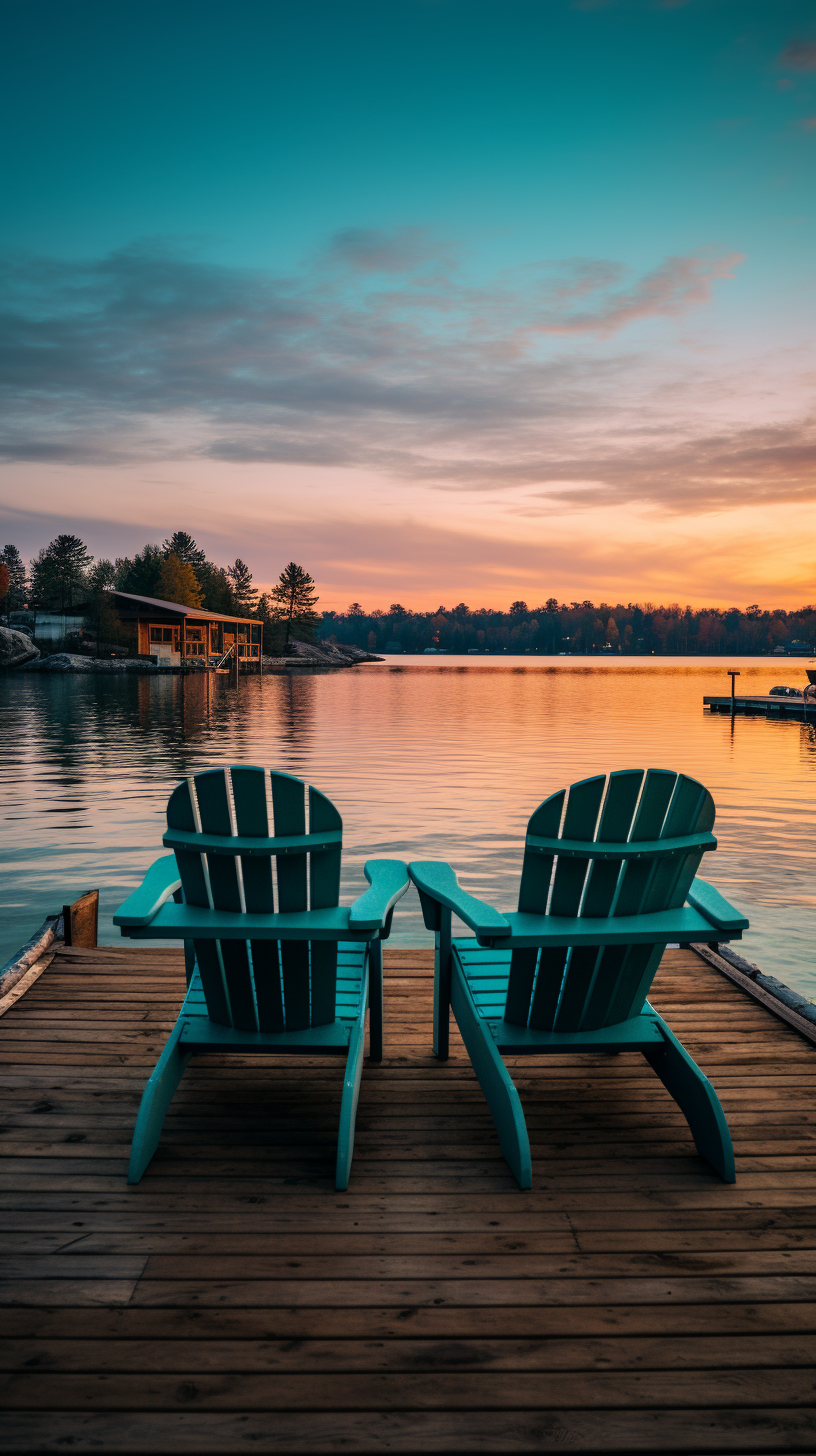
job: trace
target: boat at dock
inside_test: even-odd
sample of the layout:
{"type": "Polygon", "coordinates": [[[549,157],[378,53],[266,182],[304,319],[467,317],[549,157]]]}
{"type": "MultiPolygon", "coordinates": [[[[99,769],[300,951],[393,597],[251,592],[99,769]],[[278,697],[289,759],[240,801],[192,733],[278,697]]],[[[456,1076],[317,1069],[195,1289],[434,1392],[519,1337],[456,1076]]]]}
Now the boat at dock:
{"type": "Polygon", "coordinates": [[[816,723],[816,668],[811,666],[807,670],[808,683],[804,689],[774,689],[769,693],[761,695],[734,694],[708,695],[703,696],[703,704],[713,712],[756,714],[772,717],[787,718],[816,723]]]}

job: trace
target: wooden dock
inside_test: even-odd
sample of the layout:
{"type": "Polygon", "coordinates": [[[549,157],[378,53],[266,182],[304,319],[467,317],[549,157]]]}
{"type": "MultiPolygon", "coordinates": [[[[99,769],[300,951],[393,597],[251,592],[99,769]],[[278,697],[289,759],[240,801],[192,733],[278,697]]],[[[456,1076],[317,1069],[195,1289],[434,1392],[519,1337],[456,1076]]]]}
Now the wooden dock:
{"type": "MultiPolygon", "coordinates": [[[[737,694],[734,699],[734,710],[739,713],[764,715],[770,717],[789,718],[816,723],[816,702],[812,701],[806,704],[802,698],[763,695],[759,696],[747,696],[737,694]]],[[[731,713],[732,701],[730,694],[706,695],[703,699],[704,706],[708,706],[712,712],[731,713]]]]}
{"type": "Polygon", "coordinates": [[[340,1074],[337,1064],[296,1058],[204,1058],[190,1067],[167,1117],[162,1145],[141,1186],[124,1184],[129,1144],[141,1090],[176,1015],[185,980],[179,952],[133,947],[65,949],[0,1020],[0,1079],[3,1095],[1,1444],[5,1453],[430,1452],[814,1452],[816,1440],[816,1048],[690,950],[667,951],[651,998],[711,1077],[725,1105],[737,1151],[738,1183],[727,1187],[697,1158],[683,1118],[642,1057],[565,1056],[526,1061],[515,1070],[533,1142],[534,1189],[519,1192],[501,1157],[491,1120],[457,1035],[447,1065],[430,1056],[432,965],[428,951],[390,950],[386,960],[386,1061],[364,1070],[355,1158],[347,1194],[332,1187],[340,1074]]]}

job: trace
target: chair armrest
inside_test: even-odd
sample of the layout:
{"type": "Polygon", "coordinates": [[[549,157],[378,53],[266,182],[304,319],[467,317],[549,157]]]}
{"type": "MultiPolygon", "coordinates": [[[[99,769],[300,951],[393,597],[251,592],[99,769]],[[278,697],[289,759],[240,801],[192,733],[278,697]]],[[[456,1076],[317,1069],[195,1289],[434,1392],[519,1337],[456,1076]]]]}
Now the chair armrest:
{"type": "Polygon", "coordinates": [[[113,917],[114,924],[121,926],[142,926],[150,924],[161,907],[182,887],[175,856],[171,853],[155,861],[146,874],[141,885],[122,903],[113,917]]]}
{"type": "Polygon", "coordinates": [[[350,906],[349,919],[349,928],[353,930],[384,930],[393,907],[409,888],[409,879],[406,865],[400,860],[385,859],[367,861],[364,866],[364,874],[371,887],[350,906]]]}
{"type": "Polygon", "coordinates": [[[726,933],[732,933],[749,928],[749,920],[740,914],[712,885],[700,878],[695,878],[687,894],[688,903],[694,907],[715,928],[726,933]]]}
{"type": "Polygon", "coordinates": [[[439,928],[439,914],[436,906],[444,906],[457,915],[477,936],[501,936],[509,933],[510,927],[504,916],[490,905],[469,894],[460,888],[455,873],[450,865],[444,862],[411,862],[408,867],[408,871],[419,892],[426,929],[435,930],[439,928]]]}

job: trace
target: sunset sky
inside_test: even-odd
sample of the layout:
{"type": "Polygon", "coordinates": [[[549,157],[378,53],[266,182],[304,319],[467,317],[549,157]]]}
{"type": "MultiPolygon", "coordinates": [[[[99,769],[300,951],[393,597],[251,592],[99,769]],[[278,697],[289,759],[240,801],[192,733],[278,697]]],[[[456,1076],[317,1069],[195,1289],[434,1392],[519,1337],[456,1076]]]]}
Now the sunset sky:
{"type": "Polygon", "coordinates": [[[37,4],[14,0],[6,8],[3,72],[2,537],[30,555],[60,530],[77,531],[96,555],[123,555],[184,528],[222,565],[241,555],[263,586],[293,557],[316,577],[323,607],[455,604],[506,606],[516,597],[795,606],[816,600],[816,10],[810,0],[401,0],[245,3],[37,4]]]}

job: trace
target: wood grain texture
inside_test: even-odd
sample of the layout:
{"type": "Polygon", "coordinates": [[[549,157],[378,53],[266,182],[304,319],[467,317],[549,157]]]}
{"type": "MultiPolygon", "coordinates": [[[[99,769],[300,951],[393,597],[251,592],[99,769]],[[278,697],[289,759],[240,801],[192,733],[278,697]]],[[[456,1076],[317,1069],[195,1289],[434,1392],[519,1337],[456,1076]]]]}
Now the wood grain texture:
{"type": "Polygon", "coordinates": [[[432,1058],[432,951],[385,950],[385,1059],[364,1069],[351,1183],[341,1194],[333,1186],[339,1089],[331,1059],[203,1056],[191,1066],[167,1116],[160,1147],[140,1186],[124,1184],[130,1138],[143,1084],[185,992],[180,951],[65,947],[0,1021],[0,1303],[0,1402],[4,1452],[211,1452],[538,1451],[813,1452],[816,1442],[816,1048],[690,950],[666,951],[651,997],[716,1086],[731,1123],[738,1183],[726,1187],[697,1156],[682,1116],[639,1054],[517,1058],[512,1067],[530,1133],[535,1187],[521,1193],[503,1162],[493,1124],[455,1028],[446,1065],[432,1058]]]}

